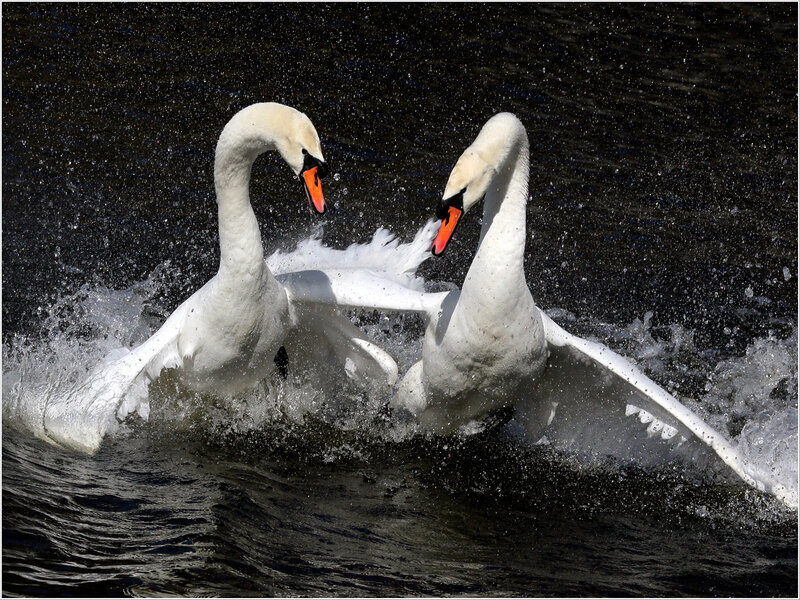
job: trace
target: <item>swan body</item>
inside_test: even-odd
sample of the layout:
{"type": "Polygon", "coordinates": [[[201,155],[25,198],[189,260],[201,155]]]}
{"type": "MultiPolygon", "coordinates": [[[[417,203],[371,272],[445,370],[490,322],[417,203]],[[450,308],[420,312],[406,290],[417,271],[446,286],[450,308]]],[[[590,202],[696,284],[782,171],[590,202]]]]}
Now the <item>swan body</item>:
{"type": "Polygon", "coordinates": [[[130,412],[148,417],[147,384],[167,368],[178,369],[183,385],[195,391],[227,395],[246,389],[265,377],[273,368],[277,351],[285,344],[290,357],[302,355],[338,364],[351,378],[392,386],[398,374],[394,359],[370,341],[343,316],[336,313],[337,295],[331,292],[331,280],[343,291],[357,286],[366,305],[385,281],[421,290],[412,273],[425,257],[432,222],[411,244],[399,244],[381,230],[376,234],[381,252],[366,244],[370,260],[352,260],[359,252],[325,249],[323,265],[306,256],[300,261],[272,256],[272,267],[279,271],[288,266],[302,266],[302,274],[275,276],[264,257],[258,224],[248,196],[252,162],[263,152],[276,150],[304,184],[312,211],[326,212],[319,179],[327,171],[316,130],[308,117],[293,108],[273,103],[260,103],[242,109],[225,125],[216,148],[214,174],[219,220],[220,264],[217,274],[175,310],[155,334],[136,349],[103,362],[82,384],[65,397],[50,399],[44,409],[40,431],[47,440],[90,453],[95,451],[106,434],[115,431],[130,412]]]}
{"type": "Polygon", "coordinates": [[[512,114],[500,113],[487,123],[476,140],[463,154],[453,169],[444,194],[445,220],[434,244],[434,254],[442,252],[455,226],[448,227],[485,195],[485,212],[479,247],[460,290],[441,295],[439,306],[430,313],[423,346],[423,357],[404,378],[393,401],[411,411],[425,427],[443,433],[450,432],[493,409],[512,404],[541,373],[547,361],[547,347],[542,320],[524,278],[523,261],[528,174],[528,140],[521,123],[512,114]],[[449,210],[457,202],[461,209],[449,210]]]}
{"type": "Polygon", "coordinates": [[[603,449],[629,449],[628,429],[675,447],[686,442],[711,449],[737,476],[758,489],[772,493],[788,505],[797,508],[797,492],[772,479],[769,473],[756,472],[744,462],[729,441],[625,359],[601,344],[580,339],[563,330],[536,306],[524,278],[525,208],[528,192],[528,140],[524,127],[514,115],[502,113],[491,118],[454,166],[436,213],[443,220],[432,247],[434,256],[443,253],[462,215],[485,196],[484,216],[478,249],[460,290],[435,294],[396,291],[392,299],[394,306],[421,313],[427,322],[422,357],[404,376],[391,403],[412,413],[424,429],[439,433],[451,432],[497,408],[514,405],[517,417],[534,441],[546,434],[550,441],[577,442],[593,427],[592,443],[604,444],[603,449]]]}

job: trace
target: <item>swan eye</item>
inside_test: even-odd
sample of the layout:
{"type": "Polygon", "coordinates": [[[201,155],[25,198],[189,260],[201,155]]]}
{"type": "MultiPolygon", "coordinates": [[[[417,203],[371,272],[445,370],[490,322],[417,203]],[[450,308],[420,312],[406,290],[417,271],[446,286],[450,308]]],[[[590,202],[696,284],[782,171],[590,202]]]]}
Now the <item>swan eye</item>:
{"type": "Polygon", "coordinates": [[[327,175],[329,168],[327,163],[318,159],[303,149],[304,157],[303,165],[299,176],[310,169],[316,167],[319,178],[323,178],[327,175]]]}
{"type": "Polygon", "coordinates": [[[302,148],[301,151],[303,155],[307,155],[308,153],[306,149],[304,148],[302,148]]]}
{"type": "Polygon", "coordinates": [[[463,205],[463,195],[466,188],[464,190],[446,199],[441,200],[436,207],[436,215],[438,219],[447,220],[450,214],[450,207],[457,209],[462,214],[464,210],[463,205]]]}

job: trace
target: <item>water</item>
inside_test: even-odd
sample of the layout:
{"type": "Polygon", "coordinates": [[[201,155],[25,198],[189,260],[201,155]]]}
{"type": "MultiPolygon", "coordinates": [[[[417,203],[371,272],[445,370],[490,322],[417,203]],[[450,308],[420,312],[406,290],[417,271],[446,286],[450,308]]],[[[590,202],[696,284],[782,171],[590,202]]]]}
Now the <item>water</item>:
{"type": "MultiPolygon", "coordinates": [[[[489,116],[502,109],[516,112],[528,129],[532,149],[526,276],[535,299],[571,332],[605,342],[630,358],[755,456],[785,454],[797,437],[797,6],[415,6],[143,6],[3,5],[3,593],[10,595],[797,595],[797,516],[710,468],[691,469],[677,462],[646,466],[523,443],[511,425],[471,436],[425,439],[405,433],[382,410],[382,400],[345,387],[323,393],[302,381],[273,379],[229,406],[178,391],[168,377],[151,388],[152,414],[89,458],[52,448],[6,417],[8,402],[29,405],[81,375],[114,346],[142,341],[179,302],[214,274],[218,259],[211,164],[217,135],[232,113],[251,102],[273,100],[299,107],[314,120],[334,176],[326,182],[326,199],[336,208],[326,216],[322,238],[333,247],[366,240],[380,224],[407,238],[431,216],[452,164],[489,116]]],[[[266,248],[289,250],[318,226],[305,209],[301,189],[275,156],[264,156],[255,165],[252,195],[266,248]]],[[[417,320],[352,315],[407,367],[420,354],[420,325],[417,320]]],[[[480,216],[469,214],[444,258],[423,264],[422,273],[434,282],[461,282],[477,242],[480,216]]]]}

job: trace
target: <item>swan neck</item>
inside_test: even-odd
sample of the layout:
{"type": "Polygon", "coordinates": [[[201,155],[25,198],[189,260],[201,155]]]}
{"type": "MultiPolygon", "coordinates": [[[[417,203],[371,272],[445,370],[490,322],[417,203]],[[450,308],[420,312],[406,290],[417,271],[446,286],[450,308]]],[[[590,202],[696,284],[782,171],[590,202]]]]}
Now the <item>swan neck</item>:
{"type": "Polygon", "coordinates": [[[518,310],[527,310],[532,299],[525,280],[524,267],[524,255],[526,236],[526,205],[528,189],[528,149],[527,138],[524,131],[515,151],[499,166],[485,197],[484,215],[479,246],[463,284],[461,300],[471,314],[477,312],[483,315],[483,319],[504,319],[518,310]]]}
{"type": "Polygon", "coordinates": [[[231,273],[235,275],[245,271],[252,274],[259,274],[267,270],[263,259],[263,249],[257,220],[250,201],[249,190],[252,165],[258,155],[276,147],[268,132],[248,130],[235,121],[230,121],[222,132],[216,148],[214,174],[218,213],[220,244],[220,274],[231,273]]]}
{"type": "Polygon", "coordinates": [[[484,201],[484,213],[476,261],[493,261],[495,269],[499,264],[504,271],[522,271],[526,238],[526,208],[528,192],[529,166],[529,155],[527,137],[523,134],[516,147],[499,167],[487,191],[484,201]]]}

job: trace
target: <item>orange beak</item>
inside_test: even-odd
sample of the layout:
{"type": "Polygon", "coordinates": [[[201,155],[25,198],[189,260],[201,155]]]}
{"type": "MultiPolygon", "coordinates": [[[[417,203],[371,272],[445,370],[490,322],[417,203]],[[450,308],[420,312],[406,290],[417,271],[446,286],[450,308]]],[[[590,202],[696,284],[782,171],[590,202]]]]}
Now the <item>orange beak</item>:
{"type": "Polygon", "coordinates": [[[464,211],[454,206],[449,206],[447,214],[442,220],[439,230],[434,240],[431,250],[434,256],[440,256],[444,251],[455,230],[457,224],[464,211]]]}
{"type": "Polygon", "coordinates": [[[311,210],[319,214],[324,214],[326,211],[326,205],[323,194],[321,184],[321,180],[318,171],[319,167],[315,166],[308,169],[302,173],[302,179],[311,210]]]}

